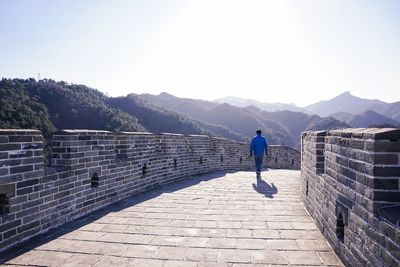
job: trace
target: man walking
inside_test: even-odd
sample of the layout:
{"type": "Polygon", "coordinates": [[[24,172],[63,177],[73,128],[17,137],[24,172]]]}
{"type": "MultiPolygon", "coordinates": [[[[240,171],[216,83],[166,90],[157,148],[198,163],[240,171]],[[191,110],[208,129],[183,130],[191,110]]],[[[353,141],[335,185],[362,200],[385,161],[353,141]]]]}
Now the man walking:
{"type": "Polygon", "coordinates": [[[264,151],[266,156],[268,156],[268,145],[267,141],[265,137],[261,135],[261,130],[257,130],[256,132],[256,136],[252,138],[250,145],[250,157],[254,156],[256,168],[257,179],[261,178],[261,170],[263,159],[264,153],[264,151]]]}

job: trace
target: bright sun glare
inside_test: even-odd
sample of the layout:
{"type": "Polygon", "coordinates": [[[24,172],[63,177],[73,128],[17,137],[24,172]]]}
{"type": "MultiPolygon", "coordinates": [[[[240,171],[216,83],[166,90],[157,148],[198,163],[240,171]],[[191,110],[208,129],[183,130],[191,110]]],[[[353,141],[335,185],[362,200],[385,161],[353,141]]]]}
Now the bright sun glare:
{"type": "MultiPolygon", "coordinates": [[[[283,2],[277,1],[256,1],[246,2],[224,1],[197,1],[187,7],[175,21],[167,27],[150,51],[140,58],[141,63],[126,71],[122,80],[131,79],[137,88],[152,88],[162,90],[167,90],[182,96],[189,96],[194,94],[199,98],[210,99],[226,95],[252,95],[254,99],[265,100],[288,99],[287,89],[302,89],[298,86],[313,83],[318,84],[322,78],[320,73],[307,59],[307,52],[300,43],[298,34],[292,26],[291,15],[283,2]]],[[[295,101],[295,97],[290,100],[295,101]]]]}

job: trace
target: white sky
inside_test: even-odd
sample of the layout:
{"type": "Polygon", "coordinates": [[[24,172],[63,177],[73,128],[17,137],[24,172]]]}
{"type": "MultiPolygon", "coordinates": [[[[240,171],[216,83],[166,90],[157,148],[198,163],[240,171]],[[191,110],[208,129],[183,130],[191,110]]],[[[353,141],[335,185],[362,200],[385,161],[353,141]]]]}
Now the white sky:
{"type": "Polygon", "coordinates": [[[373,1],[350,0],[300,1],[271,0],[225,1],[214,0],[184,1],[155,1],[151,0],[133,1],[88,1],[69,0],[47,1],[24,1],[0,0],[0,46],[0,77],[37,77],[37,72],[43,77],[88,85],[114,96],[132,93],[159,93],[165,91],[178,96],[211,100],[228,95],[256,99],[260,101],[294,103],[301,106],[333,97],[348,90],[359,97],[376,98],[390,102],[400,101],[400,1],[393,0],[373,1]]]}

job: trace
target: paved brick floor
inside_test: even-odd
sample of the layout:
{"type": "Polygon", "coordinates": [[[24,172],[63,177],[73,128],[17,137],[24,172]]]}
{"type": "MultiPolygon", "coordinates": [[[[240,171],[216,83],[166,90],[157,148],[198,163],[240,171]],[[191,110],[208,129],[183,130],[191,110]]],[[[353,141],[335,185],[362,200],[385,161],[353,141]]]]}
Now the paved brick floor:
{"type": "Polygon", "coordinates": [[[344,266],[326,242],[305,210],[300,199],[299,183],[300,171],[271,170],[262,173],[264,179],[257,182],[253,172],[218,173],[196,177],[170,185],[127,199],[75,222],[67,224],[42,236],[36,240],[24,245],[21,250],[15,249],[3,263],[11,265],[44,266],[166,266],[195,266],[199,267],[212,266],[232,266],[236,267],[253,266],[305,266],[344,266]]]}

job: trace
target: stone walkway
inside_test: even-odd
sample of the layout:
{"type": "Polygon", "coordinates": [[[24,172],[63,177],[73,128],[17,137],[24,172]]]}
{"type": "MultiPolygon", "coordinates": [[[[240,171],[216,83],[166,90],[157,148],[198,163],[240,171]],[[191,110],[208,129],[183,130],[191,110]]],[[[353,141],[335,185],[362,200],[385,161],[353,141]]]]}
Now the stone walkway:
{"type": "Polygon", "coordinates": [[[36,240],[24,245],[22,250],[16,249],[9,253],[9,258],[3,259],[0,263],[19,266],[154,266],[195,266],[199,267],[212,266],[232,266],[236,267],[281,265],[300,266],[344,266],[327,243],[302,205],[299,185],[300,171],[270,170],[263,173],[263,180],[257,182],[253,172],[218,173],[196,177],[170,185],[127,199],[75,222],[67,224],[40,237],[36,240]]]}

